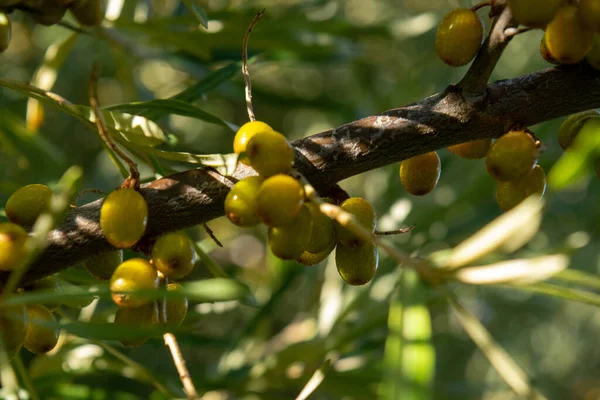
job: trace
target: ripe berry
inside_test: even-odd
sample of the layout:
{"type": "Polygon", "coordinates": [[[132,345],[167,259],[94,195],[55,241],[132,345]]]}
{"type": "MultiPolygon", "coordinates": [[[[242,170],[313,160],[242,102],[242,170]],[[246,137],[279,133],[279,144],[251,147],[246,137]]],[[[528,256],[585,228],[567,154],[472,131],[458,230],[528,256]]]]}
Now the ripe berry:
{"type": "Polygon", "coordinates": [[[102,21],[104,17],[104,8],[102,0],[75,0],[70,9],[72,13],[79,22],[83,25],[92,26],[99,25],[102,21]]]}
{"type": "Polygon", "coordinates": [[[418,196],[426,195],[434,189],[438,182],[441,170],[441,163],[439,157],[436,152],[431,152],[420,155],[401,161],[400,168],[400,176],[401,182],[407,192],[413,195],[418,196]]]}
{"type": "Polygon", "coordinates": [[[152,260],[156,268],[166,276],[175,279],[181,279],[190,273],[194,266],[196,255],[192,242],[185,234],[177,232],[172,232],[159,237],[152,249],[152,260]]]}
{"type": "Polygon", "coordinates": [[[263,177],[269,177],[277,174],[286,173],[292,168],[292,164],[294,160],[294,151],[292,147],[285,137],[281,134],[272,130],[270,131],[261,131],[257,133],[247,142],[246,153],[251,166],[263,177]]]}
{"type": "MultiPolygon", "coordinates": [[[[136,308],[118,308],[115,315],[114,324],[131,327],[130,332],[141,329],[149,329],[158,326],[159,320],[159,310],[156,300],[136,308]]],[[[149,336],[141,337],[119,339],[124,346],[131,347],[136,347],[140,346],[146,342],[149,336]]]]}
{"type": "Polygon", "coordinates": [[[288,260],[296,259],[302,255],[306,248],[309,241],[313,224],[311,213],[305,205],[300,211],[296,217],[290,224],[282,226],[269,228],[268,237],[269,246],[274,255],[281,259],[288,260]]]}
{"type": "Polygon", "coordinates": [[[267,179],[263,182],[258,192],[256,203],[257,207],[257,213],[262,221],[270,227],[276,227],[286,225],[293,221],[302,207],[304,200],[304,190],[297,180],[287,175],[279,174],[267,179]]]}
{"type": "Polygon", "coordinates": [[[583,21],[587,26],[590,29],[596,32],[596,33],[600,33],[600,1],[596,0],[580,0],[579,5],[580,13],[583,21]]]}
{"type": "MultiPolygon", "coordinates": [[[[374,231],[376,224],[376,216],[372,206],[366,199],[358,197],[350,197],[339,206],[344,210],[354,215],[362,226],[372,232],[374,231]]],[[[360,247],[366,242],[344,227],[335,223],[335,227],[338,241],[348,247],[360,247]]]]}
{"type": "Polygon", "coordinates": [[[98,279],[105,280],[109,280],[116,269],[123,261],[123,250],[118,250],[116,251],[112,251],[95,256],[85,261],[84,266],[91,275],[98,279]]]}
{"type": "Polygon", "coordinates": [[[552,20],[563,0],[508,0],[508,4],[512,12],[514,19],[521,24],[535,28],[542,28],[552,20]]]}
{"type": "Polygon", "coordinates": [[[6,14],[0,12],[0,53],[4,52],[8,47],[10,43],[11,37],[11,24],[10,20],[6,14]]]}
{"type": "Polygon", "coordinates": [[[0,309],[0,330],[7,358],[10,360],[17,352],[23,344],[27,327],[27,315],[25,306],[2,306],[0,309]]]}
{"type": "Polygon", "coordinates": [[[567,4],[560,7],[553,19],[547,26],[544,37],[546,42],[547,49],[552,57],[562,64],[573,64],[583,60],[592,47],[593,31],[589,29],[581,23],[581,17],[578,8],[572,5],[567,4]]]}
{"type": "MultiPolygon", "coordinates": [[[[260,121],[252,121],[248,122],[241,126],[234,137],[233,146],[234,153],[239,155],[242,153],[246,152],[246,147],[248,142],[256,133],[266,131],[274,131],[268,124],[260,121]]],[[[249,160],[247,156],[243,156],[239,158],[240,163],[241,162],[248,165],[250,164],[249,160]]]]}
{"type": "Polygon", "coordinates": [[[586,57],[587,62],[594,68],[597,70],[600,70],[600,34],[595,34],[593,37],[593,44],[591,49],[586,57]]]}
{"type": "Polygon", "coordinates": [[[48,186],[41,184],[32,184],[20,188],[11,195],[6,204],[5,209],[8,220],[14,223],[26,227],[31,227],[41,213],[47,209],[52,196],[52,191],[48,186]]]}
{"type": "Polygon", "coordinates": [[[252,176],[239,181],[232,187],[225,200],[225,214],[229,220],[237,226],[246,227],[252,226],[257,224],[261,221],[257,213],[257,198],[263,179],[257,176],[252,176]]]}
{"type": "Polygon", "coordinates": [[[52,313],[45,307],[41,305],[29,305],[27,308],[27,326],[24,341],[24,347],[32,353],[43,354],[52,350],[57,345],[59,334],[59,330],[57,326],[52,326],[56,324],[56,320],[52,313]]]}
{"type": "Polygon", "coordinates": [[[100,224],[107,241],[114,246],[118,248],[128,248],[136,244],[143,235],[147,224],[148,214],[148,210],[146,202],[140,193],[131,188],[120,188],[110,193],[104,201],[102,205],[100,217],[100,224]]]}
{"type": "Polygon", "coordinates": [[[371,281],[375,274],[378,266],[379,257],[377,247],[371,242],[370,242],[361,247],[355,248],[350,248],[341,244],[337,244],[335,257],[337,269],[340,275],[345,282],[351,285],[363,285],[371,281]]]}
{"type": "Polygon", "coordinates": [[[20,266],[22,262],[22,259],[25,254],[25,247],[28,237],[27,232],[19,226],[12,223],[0,223],[0,271],[10,271],[20,266]]]}
{"type": "MultiPolygon", "coordinates": [[[[166,314],[166,321],[167,325],[174,327],[180,326],[184,320],[187,314],[188,306],[188,301],[186,297],[180,297],[178,298],[170,298],[165,300],[166,314]]],[[[167,291],[177,291],[181,290],[181,285],[177,283],[173,282],[167,285],[167,291]]],[[[158,310],[161,312],[163,310],[158,310]]]]}
{"type": "Polygon", "coordinates": [[[119,307],[134,308],[139,307],[149,302],[146,296],[138,293],[128,293],[133,291],[154,289],[158,287],[158,278],[156,270],[148,261],[140,258],[134,258],[126,261],[119,266],[114,272],[111,278],[109,286],[112,293],[112,299],[119,307]]]}
{"type": "Polygon", "coordinates": [[[457,8],[446,14],[437,29],[435,46],[437,54],[443,62],[451,66],[460,66],[468,64],[475,56],[480,49],[483,39],[484,26],[483,22],[475,12],[469,9],[461,8],[457,8]]]}
{"type": "Polygon", "coordinates": [[[312,253],[319,253],[327,249],[336,242],[335,226],[335,222],[330,218],[321,212],[320,213],[318,205],[311,203],[306,203],[311,215],[313,223],[309,241],[306,247],[306,251],[312,253]]]}
{"type": "Polygon", "coordinates": [[[486,160],[486,167],[489,174],[498,181],[513,181],[521,179],[530,173],[537,163],[538,150],[533,137],[528,133],[522,130],[508,132],[493,143],[488,153],[486,160]]]}
{"type": "Polygon", "coordinates": [[[313,253],[306,251],[303,252],[301,256],[297,258],[297,262],[307,266],[313,266],[321,262],[326,259],[336,246],[335,240],[329,247],[322,251],[317,253],[313,253]]]}
{"type": "Polygon", "coordinates": [[[530,174],[521,180],[508,182],[498,182],[496,188],[496,200],[499,206],[502,210],[507,211],[511,209],[528,197],[536,193],[543,197],[546,186],[546,177],[542,168],[538,164],[530,174]]]}
{"type": "Polygon", "coordinates": [[[479,140],[476,140],[447,147],[449,151],[463,158],[468,159],[480,159],[485,157],[491,145],[491,139],[483,139],[479,140]]]}

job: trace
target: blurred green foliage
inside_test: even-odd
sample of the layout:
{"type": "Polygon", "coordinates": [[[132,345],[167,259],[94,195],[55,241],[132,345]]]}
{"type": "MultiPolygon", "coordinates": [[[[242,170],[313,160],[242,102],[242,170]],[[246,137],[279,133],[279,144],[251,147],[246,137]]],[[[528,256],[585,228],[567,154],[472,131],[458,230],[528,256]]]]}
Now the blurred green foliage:
{"type": "MultiPolygon", "coordinates": [[[[136,123],[121,120],[121,143],[134,153],[144,180],[192,167],[199,162],[221,162],[210,154],[229,153],[235,128],[247,120],[240,67],[242,37],[251,18],[264,6],[268,11],[251,35],[249,51],[256,116],[293,140],[429,96],[458,81],[467,69],[446,67],[435,55],[433,43],[437,24],[451,7],[473,5],[476,1],[456,0],[215,0],[189,1],[109,0],[104,26],[77,36],[62,26],[42,27],[21,13],[12,13],[13,37],[9,49],[0,56],[0,79],[33,83],[81,106],[88,106],[87,87],[92,64],[100,61],[99,98],[108,110],[144,116],[137,132],[127,133],[136,123]]],[[[402,277],[399,266],[383,253],[376,279],[365,288],[344,286],[331,259],[315,268],[278,260],[265,250],[265,229],[239,229],[222,218],[209,224],[225,247],[218,249],[200,228],[189,230],[203,254],[191,278],[190,290],[198,290],[185,323],[176,333],[195,384],[207,400],[295,398],[315,370],[327,359],[332,360],[311,399],[470,399],[511,399],[515,396],[453,317],[441,291],[424,285],[413,275],[402,277]],[[205,296],[206,287],[192,289],[213,275],[237,279],[245,285],[231,284],[231,298],[205,296]],[[395,316],[411,313],[402,325],[395,316]]],[[[576,273],[557,277],[560,287],[542,286],[523,291],[513,287],[452,285],[452,289],[522,367],[548,399],[594,399],[600,395],[600,349],[595,343],[600,322],[591,291],[583,304],[568,287],[594,283],[576,273]]],[[[43,399],[158,399],[185,396],[170,357],[160,337],[137,349],[123,349],[115,342],[98,342],[119,335],[107,325],[116,310],[106,295],[80,313],[64,308],[63,325],[68,332],[57,351],[45,356],[21,355],[35,387],[43,399]]],[[[442,173],[438,187],[428,196],[416,199],[402,190],[396,164],[340,182],[352,196],[363,196],[372,202],[379,216],[378,230],[389,230],[416,224],[414,231],[390,239],[404,253],[423,257],[453,247],[502,213],[494,202],[494,183],[482,161],[465,161],[441,149],[442,173]]],[[[82,107],[67,112],[48,101],[36,104],[18,92],[0,88],[0,205],[20,186],[43,182],[55,188],[59,177],[73,164],[84,170],[82,187],[110,191],[121,183],[121,174],[109,157],[82,107]]],[[[596,274],[600,271],[600,186],[588,176],[566,191],[547,193],[541,229],[515,257],[530,257],[563,251],[571,256],[570,269],[596,274]]],[[[531,31],[512,40],[491,79],[506,79],[547,67],[537,50],[542,31],[531,31]]],[[[555,135],[561,121],[551,121],[531,128],[548,145],[539,163],[548,171],[562,154],[555,135]]],[[[101,285],[77,267],[58,274],[65,280],[82,285],[101,285]]],[[[77,200],[80,205],[95,198],[88,193],[77,200]]],[[[487,261],[502,261],[502,256],[489,256],[487,261]]]]}

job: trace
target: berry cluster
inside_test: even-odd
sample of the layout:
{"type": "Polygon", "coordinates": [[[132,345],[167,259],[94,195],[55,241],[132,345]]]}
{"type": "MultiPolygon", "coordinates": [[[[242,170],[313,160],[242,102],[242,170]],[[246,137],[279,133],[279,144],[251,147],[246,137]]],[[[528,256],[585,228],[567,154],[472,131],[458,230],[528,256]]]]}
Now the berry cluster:
{"type": "Polygon", "coordinates": [[[0,52],[4,51],[8,48],[11,37],[11,24],[7,14],[11,13],[16,10],[22,11],[31,15],[37,23],[48,26],[59,23],[69,10],[81,25],[94,26],[100,24],[104,16],[104,8],[102,0],[0,0],[0,52]]]}
{"type": "MultiPolygon", "coordinates": [[[[252,176],[235,183],[225,201],[225,214],[232,223],[241,227],[250,227],[262,222],[268,226],[268,240],[269,246],[274,255],[285,260],[296,260],[305,265],[315,265],[325,259],[336,247],[336,264],[341,277],[348,283],[354,285],[366,284],[373,278],[378,264],[378,255],[376,247],[371,243],[365,243],[346,229],[322,213],[317,205],[309,201],[300,182],[288,174],[291,170],[294,158],[293,148],[283,135],[275,131],[267,124],[255,120],[243,125],[235,135],[233,147],[241,162],[250,166],[258,172],[260,176],[252,176]]],[[[363,198],[348,198],[341,204],[341,208],[355,216],[363,226],[374,231],[376,218],[372,206],[363,198]]],[[[332,203],[333,199],[324,199],[332,203]]]]}

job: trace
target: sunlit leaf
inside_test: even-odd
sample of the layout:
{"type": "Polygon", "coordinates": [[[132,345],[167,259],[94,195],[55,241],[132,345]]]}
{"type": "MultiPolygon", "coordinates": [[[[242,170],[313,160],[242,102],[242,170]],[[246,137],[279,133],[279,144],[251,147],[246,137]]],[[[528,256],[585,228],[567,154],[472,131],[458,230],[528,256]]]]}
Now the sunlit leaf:
{"type": "Polygon", "coordinates": [[[530,284],[536,282],[545,280],[565,269],[569,263],[569,258],[564,255],[552,255],[526,259],[511,260],[488,265],[462,268],[454,272],[450,277],[464,283],[483,285],[488,284],[509,283],[519,285],[530,284]]]}
{"type": "Polygon", "coordinates": [[[216,88],[222,84],[228,81],[241,72],[241,63],[232,63],[210,73],[201,80],[188,88],[169,98],[172,100],[176,100],[184,102],[193,102],[199,99],[210,91],[216,88]]]}
{"type": "Polygon", "coordinates": [[[507,288],[513,288],[513,289],[541,294],[557,298],[562,298],[568,300],[587,304],[600,307],[600,295],[590,292],[578,289],[570,288],[542,282],[533,285],[513,286],[507,286],[507,288]]]}

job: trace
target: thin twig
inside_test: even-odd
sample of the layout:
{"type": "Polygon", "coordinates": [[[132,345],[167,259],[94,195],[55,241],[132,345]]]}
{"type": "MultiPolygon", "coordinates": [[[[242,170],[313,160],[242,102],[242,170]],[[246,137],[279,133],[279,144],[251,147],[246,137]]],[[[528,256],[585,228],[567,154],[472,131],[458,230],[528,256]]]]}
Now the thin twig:
{"type": "Polygon", "coordinates": [[[416,225],[412,225],[406,228],[402,228],[394,230],[388,231],[380,231],[376,230],[375,229],[374,234],[380,236],[389,236],[394,235],[407,233],[413,230],[414,229],[416,225]]]}
{"type": "Polygon", "coordinates": [[[99,69],[98,64],[94,64],[90,77],[89,86],[89,97],[90,105],[95,116],[96,123],[100,137],[109,148],[128,164],[129,168],[130,176],[123,182],[122,187],[132,187],[138,189],[140,182],[140,174],[134,161],[119,148],[114,143],[110,137],[104,117],[99,105],[97,90],[98,71],[99,69]]]}
{"type": "Polygon", "coordinates": [[[514,37],[515,36],[519,34],[520,34],[534,30],[534,28],[528,27],[510,27],[505,29],[504,34],[506,38],[514,37]]]}
{"type": "Polygon", "coordinates": [[[171,333],[165,333],[163,337],[166,344],[170,351],[180,378],[182,382],[187,395],[190,400],[199,400],[200,398],[187,369],[186,364],[175,336],[171,333]]]}
{"type": "Polygon", "coordinates": [[[249,37],[253,29],[265,12],[265,9],[263,9],[252,19],[244,37],[243,43],[242,60],[242,72],[245,82],[245,97],[248,115],[251,122],[256,120],[252,104],[251,83],[247,62],[248,57],[247,52],[249,37]]]}
{"type": "Polygon", "coordinates": [[[71,208],[76,208],[77,206],[77,200],[82,196],[88,193],[94,193],[104,195],[107,193],[99,189],[88,188],[90,189],[84,189],[79,192],[75,197],[74,201],[73,199],[73,204],[70,205],[71,208]]]}
{"type": "Polygon", "coordinates": [[[56,24],[57,25],[63,27],[77,33],[86,35],[90,35],[92,34],[88,31],[76,26],[71,24],[71,23],[65,21],[61,21],[56,24]]]}
{"type": "Polygon", "coordinates": [[[223,245],[218,239],[215,235],[211,228],[205,223],[202,225],[206,232],[212,240],[216,243],[218,247],[224,247],[223,245]]]}
{"type": "Polygon", "coordinates": [[[471,10],[475,12],[484,7],[488,6],[492,6],[494,2],[490,0],[491,1],[488,1],[482,2],[472,7],[471,10]]]}

